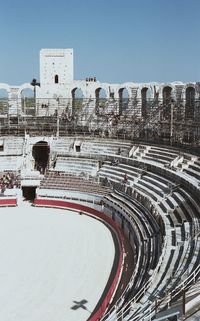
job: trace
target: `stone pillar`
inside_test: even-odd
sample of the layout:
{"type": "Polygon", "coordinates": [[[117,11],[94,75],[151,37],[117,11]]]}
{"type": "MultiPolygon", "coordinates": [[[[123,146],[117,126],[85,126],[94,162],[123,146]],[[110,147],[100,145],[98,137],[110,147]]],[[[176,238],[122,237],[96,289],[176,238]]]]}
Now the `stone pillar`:
{"type": "Polygon", "coordinates": [[[11,87],[10,90],[8,97],[9,105],[9,115],[18,116],[16,115],[21,115],[22,111],[21,98],[22,97],[18,96],[18,92],[19,88],[15,87],[11,87]]]}

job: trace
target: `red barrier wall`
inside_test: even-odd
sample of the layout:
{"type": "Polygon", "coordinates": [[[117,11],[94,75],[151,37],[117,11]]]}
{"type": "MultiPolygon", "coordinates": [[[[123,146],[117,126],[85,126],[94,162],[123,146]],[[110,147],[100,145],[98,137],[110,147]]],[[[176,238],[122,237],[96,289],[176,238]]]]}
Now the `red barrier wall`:
{"type": "Polygon", "coordinates": [[[15,199],[3,198],[2,200],[0,197],[0,206],[16,206],[17,204],[17,200],[15,199]]]}
{"type": "Polygon", "coordinates": [[[122,267],[123,259],[124,246],[123,243],[123,236],[120,229],[114,221],[103,213],[97,210],[84,205],[80,204],[73,203],[62,200],[42,199],[35,199],[35,201],[34,202],[36,206],[44,206],[73,209],[77,211],[84,212],[90,215],[98,218],[109,224],[115,231],[117,233],[120,249],[120,253],[117,270],[114,278],[113,279],[112,283],[101,305],[97,311],[87,320],[89,321],[95,321],[100,320],[101,316],[102,317],[106,310],[113,295],[119,280],[120,275],[122,267]]]}

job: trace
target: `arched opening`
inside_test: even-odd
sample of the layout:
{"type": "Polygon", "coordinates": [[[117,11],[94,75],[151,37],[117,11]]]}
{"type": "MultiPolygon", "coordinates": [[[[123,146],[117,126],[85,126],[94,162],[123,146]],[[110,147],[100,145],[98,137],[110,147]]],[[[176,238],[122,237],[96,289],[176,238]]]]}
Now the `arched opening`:
{"type": "Polygon", "coordinates": [[[36,194],[36,188],[38,187],[34,186],[23,186],[22,189],[22,194],[25,199],[30,201],[34,201],[36,194]]]}
{"type": "Polygon", "coordinates": [[[106,99],[106,91],[102,88],[97,88],[95,91],[95,109],[97,114],[101,114],[101,115],[106,113],[106,106],[107,108],[106,99]]]}
{"type": "Polygon", "coordinates": [[[6,89],[0,89],[0,115],[8,114],[8,93],[6,89]]]}
{"type": "Polygon", "coordinates": [[[35,166],[34,166],[36,170],[40,171],[40,173],[44,174],[46,167],[47,169],[49,159],[49,155],[50,151],[48,143],[44,141],[39,141],[33,146],[32,153],[33,157],[35,161],[35,166]]]}
{"type": "Polygon", "coordinates": [[[129,97],[128,90],[125,88],[120,88],[118,92],[119,96],[119,115],[122,115],[122,113],[125,113],[128,108],[128,101],[129,97]]]}
{"type": "Polygon", "coordinates": [[[54,78],[55,84],[58,84],[59,82],[59,76],[57,75],[56,74],[54,78]]]}
{"type": "Polygon", "coordinates": [[[186,96],[185,113],[185,118],[188,119],[193,119],[194,115],[195,103],[195,88],[190,86],[186,88],[186,96]]]}
{"type": "Polygon", "coordinates": [[[34,116],[35,114],[35,105],[34,90],[33,90],[29,88],[24,88],[21,92],[20,94],[21,98],[21,109],[23,114],[26,115],[30,115],[34,116]]]}
{"type": "Polygon", "coordinates": [[[172,92],[172,88],[169,86],[167,86],[163,88],[163,104],[166,105],[170,104],[171,102],[171,98],[172,98],[171,94],[172,92]]]}
{"type": "Polygon", "coordinates": [[[84,96],[82,91],[81,88],[76,87],[76,88],[73,89],[71,93],[72,93],[72,115],[74,116],[79,113],[82,109],[83,105],[83,100],[84,96]]]}
{"type": "Polygon", "coordinates": [[[141,93],[142,107],[141,105],[142,111],[142,117],[147,118],[149,114],[149,105],[151,94],[151,92],[149,88],[148,87],[144,87],[143,89],[142,87],[141,93]]]}
{"type": "Polygon", "coordinates": [[[167,86],[163,88],[163,93],[162,91],[163,97],[163,105],[160,114],[160,118],[165,121],[169,121],[171,118],[171,110],[172,104],[171,106],[172,100],[172,88],[169,86],[167,86]]]}

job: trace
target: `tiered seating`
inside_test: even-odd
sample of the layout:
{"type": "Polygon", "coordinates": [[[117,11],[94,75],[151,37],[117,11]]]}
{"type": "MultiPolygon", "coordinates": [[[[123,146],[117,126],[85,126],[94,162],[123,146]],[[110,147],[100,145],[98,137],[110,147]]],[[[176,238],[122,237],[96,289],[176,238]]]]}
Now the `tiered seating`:
{"type": "Polygon", "coordinates": [[[162,164],[168,164],[174,160],[179,154],[180,153],[176,150],[165,148],[152,146],[144,145],[138,145],[134,152],[132,156],[135,158],[140,158],[145,160],[154,161],[155,161],[162,164]]]}
{"type": "Polygon", "coordinates": [[[23,150],[24,138],[20,137],[16,137],[15,136],[11,137],[5,137],[3,140],[3,151],[0,151],[0,155],[21,155],[23,154],[23,150]]]}
{"type": "Polygon", "coordinates": [[[133,273],[134,276],[130,282],[131,284],[131,291],[129,294],[130,297],[134,295],[137,291],[150,276],[150,271],[155,268],[160,254],[161,248],[161,241],[159,231],[159,225],[155,219],[148,210],[130,197],[122,193],[115,191],[116,192],[104,197],[105,209],[107,204],[112,207],[112,211],[114,210],[121,213],[123,217],[126,221],[131,221],[132,232],[134,236],[137,256],[139,261],[137,263],[133,273]]]}
{"type": "Polygon", "coordinates": [[[173,150],[166,148],[162,148],[151,146],[148,150],[148,151],[143,158],[144,159],[151,160],[164,164],[168,164],[172,162],[179,154],[179,152],[175,150],[173,150]]]}
{"type": "Polygon", "coordinates": [[[122,164],[120,163],[116,165],[111,165],[111,162],[105,161],[102,166],[99,170],[98,172],[98,176],[103,179],[104,178],[106,177],[113,182],[119,182],[123,183],[125,173],[126,175],[127,173],[130,185],[132,185],[135,180],[135,179],[139,178],[139,177],[143,171],[143,170],[144,169],[135,167],[128,165],[122,164]]]}
{"type": "Polygon", "coordinates": [[[194,163],[188,166],[188,168],[183,170],[184,172],[193,177],[199,180],[200,182],[200,160],[199,158],[195,161],[194,162],[194,163]]]}
{"type": "Polygon", "coordinates": [[[3,148],[0,152],[0,172],[7,171],[16,171],[21,169],[22,163],[23,146],[24,142],[24,138],[20,137],[6,137],[2,139],[2,144],[3,148]]]}
{"type": "MultiPolygon", "coordinates": [[[[97,183],[91,180],[87,180],[75,175],[69,174],[62,172],[53,171],[49,171],[41,182],[40,186],[40,190],[43,189],[47,190],[50,189],[57,190],[72,191],[80,193],[89,194],[104,195],[110,191],[110,189],[105,187],[102,187],[97,183]]],[[[40,194],[40,191],[37,193],[40,194]]]]}
{"type": "MultiPolygon", "coordinates": [[[[162,265],[155,275],[147,293],[141,299],[137,306],[142,312],[146,311],[151,301],[155,300],[157,296],[163,297],[166,291],[170,291],[177,285],[181,278],[187,277],[187,273],[192,271],[199,262],[200,250],[200,239],[192,240],[194,230],[198,230],[200,226],[200,215],[199,206],[191,194],[182,187],[173,183],[167,179],[156,174],[124,164],[119,164],[112,167],[107,161],[102,167],[99,172],[100,177],[107,177],[112,183],[121,182],[122,191],[125,185],[129,185],[132,189],[133,193],[137,198],[140,195],[145,198],[149,199],[165,223],[165,230],[167,243],[166,244],[162,265]],[[124,173],[128,173],[128,182],[124,185],[123,178],[124,173]]],[[[127,313],[128,317],[123,320],[127,320],[135,314],[135,310],[131,313],[127,313]]]]}
{"type": "Polygon", "coordinates": [[[64,171],[75,175],[92,176],[96,176],[98,168],[98,161],[90,159],[82,158],[64,157],[58,156],[56,162],[55,170],[60,171],[64,171]]]}
{"type": "Polygon", "coordinates": [[[54,140],[51,147],[53,152],[60,155],[64,155],[70,151],[73,150],[73,144],[75,139],[73,138],[60,138],[55,140],[54,140]]]}
{"type": "MultiPolygon", "coordinates": [[[[191,273],[199,263],[200,257],[200,240],[193,237],[200,226],[200,206],[198,202],[193,196],[186,184],[182,184],[180,179],[176,182],[175,175],[180,178],[191,176],[200,181],[200,159],[187,154],[180,153],[178,149],[141,145],[133,146],[128,142],[114,142],[107,140],[87,139],[79,138],[69,139],[56,139],[50,151],[57,157],[54,170],[47,172],[37,192],[38,196],[62,197],[77,201],[90,202],[92,196],[100,197],[96,204],[100,205],[103,199],[120,214],[117,218],[117,223],[123,228],[124,222],[130,221],[131,226],[134,230],[135,259],[137,260],[129,286],[128,299],[134,302],[127,305],[127,309],[123,316],[123,320],[128,320],[137,315],[138,310],[145,315],[150,305],[158,296],[163,298],[162,307],[166,306],[165,294],[177,287],[180,281],[187,278],[187,273],[191,273]],[[93,180],[82,178],[96,175],[98,169],[98,179],[106,186],[112,187],[112,191],[108,188],[102,187],[93,180]],[[155,219],[160,219],[163,235],[158,234],[157,223],[155,219]],[[160,243],[163,236],[162,254],[160,257],[160,243]],[[135,204],[134,198],[140,202],[140,206],[135,204]],[[162,176],[161,171],[164,175],[169,171],[169,180],[167,175],[162,176]],[[143,208],[147,205],[148,211],[143,208]],[[145,291],[142,286],[146,286],[145,291]]],[[[198,190],[197,180],[195,186],[198,190]]]]}
{"type": "Polygon", "coordinates": [[[20,156],[1,156],[0,154],[0,171],[12,171],[19,170],[21,169],[22,161],[22,157],[20,156]]]}
{"type": "MultiPolygon", "coordinates": [[[[139,311],[144,317],[152,303],[158,297],[163,298],[162,307],[166,306],[165,293],[172,292],[177,288],[181,280],[185,280],[189,274],[199,265],[200,257],[200,239],[194,235],[200,230],[200,206],[199,202],[200,164],[200,158],[183,153],[174,148],[159,147],[143,145],[132,146],[131,142],[79,138],[55,138],[52,142],[50,150],[52,161],[56,161],[54,170],[47,171],[37,191],[38,196],[63,197],[70,199],[90,202],[93,196],[99,197],[100,202],[103,198],[120,214],[117,221],[123,229],[123,220],[129,221],[135,232],[133,237],[135,242],[135,260],[137,260],[130,284],[128,296],[134,302],[127,305],[126,311],[123,315],[123,320],[130,320],[139,311]],[[92,179],[84,179],[96,175],[99,165],[104,162],[98,172],[98,178],[105,186],[103,187],[92,179]],[[183,182],[179,179],[177,185],[175,176],[189,181],[195,188],[195,196],[190,189],[191,185],[183,182]],[[163,235],[158,234],[158,227],[156,219],[160,218],[163,235]],[[160,244],[163,236],[162,254],[160,257],[160,244]],[[117,159],[119,163],[111,163],[112,159],[117,159]],[[172,182],[165,173],[169,173],[169,177],[174,178],[172,182]],[[88,158],[76,158],[77,155],[88,158]],[[107,186],[113,187],[112,192],[107,186]],[[93,160],[89,156],[99,160],[93,160]]],[[[0,155],[0,171],[11,171],[20,169],[22,165],[23,146],[24,138],[11,137],[2,139],[0,155]]],[[[102,206],[101,201],[97,206],[102,206]]]]}
{"type": "Polygon", "coordinates": [[[92,140],[86,140],[86,139],[82,142],[81,147],[81,152],[84,153],[97,154],[101,155],[102,154],[121,155],[128,156],[129,152],[129,151],[131,148],[131,143],[129,142],[120,141],[116,141],[116,143],[112,141],[92,140]]]}
{"type": "MultiPolygon", "coordinates": [[[[186,240],[184,235],[187,231],[190,232],[190,227],[186,224],[183,229],[184,233],[183,233],[179,233],[179,231],[176,227],[176,231],[171,231],[171,238],[172,242],[170,246],[169,242],[162,258],[163,261],[158,270],[157,267],[153,273],[153,275],[148,290],[144,296],[143,295],[138,304],[134,303],[131,309],[126,308],[126,304],[125,306],[123,314],[125,316],[124,320],[132,320],[131,317],[134,317],[134,320],[140,320],[141,313],[144,316],[149,313],[148,309],[152,302],[153,302],[159,298],[165,297],[165,295],[171,291],[175,290],[181,281],[183,279],[187,277],[187,274],[192,272],[192,268],[189,266],[193,266],[193,270],[199,261],[199,241],[191,242],[190,240],[186,240]],[[172,245],[176,242],[181,244],[179,247],[172,245]],[[137,317],[138,312],[140,316],[137,317]]],[[[166,299],[162,299],[161,307],[157,307],[157,310],[165,307],[170,297],[166,297],[166,299]]],[[[170,238],[170,234],[168,232],[166,237],[170,238]]],[[[121,316],[120,312],[117,317],[121,316]]],[[[155,304],[152,308],[155,308],[155,304]]]]}
{"type": "Polygon", "coordinates": [[[180,150],[174,148],[168,147],[169,148],[164,147],[160,147],[143,145],[138,145],[133,151],[132,155],[131,156],[136,159],[143,160],[146,162],[152,162],[156,164],[156,163],[160,166],[166,166],[170,168],[179,168],[181,171],[182,169],[187,171],[187,167],[191,165],[191,167],[196,158],[196,156],[192,156],[186,153],[180,152],[180,150]]]}

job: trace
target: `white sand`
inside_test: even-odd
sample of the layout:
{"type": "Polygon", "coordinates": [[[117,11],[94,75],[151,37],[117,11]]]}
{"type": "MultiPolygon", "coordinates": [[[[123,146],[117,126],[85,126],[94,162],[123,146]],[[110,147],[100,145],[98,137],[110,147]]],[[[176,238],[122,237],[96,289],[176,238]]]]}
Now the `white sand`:
{"type": "Polygon", "coordinates": [[[99,300],[106,284],[111,270],[114,258],[114,245],[110,231],[100,222],[89,217],[72,212],[57,209],[35,208],[24,204],[17,208],[0,208],[0,321],[82,321],[87,319],[99,300]],[[84,299],[88,301],[84,306],[88,309],[79,308],[72,311],[71,306],[77,305],[72,301],[80,301],[84,299]]]}

